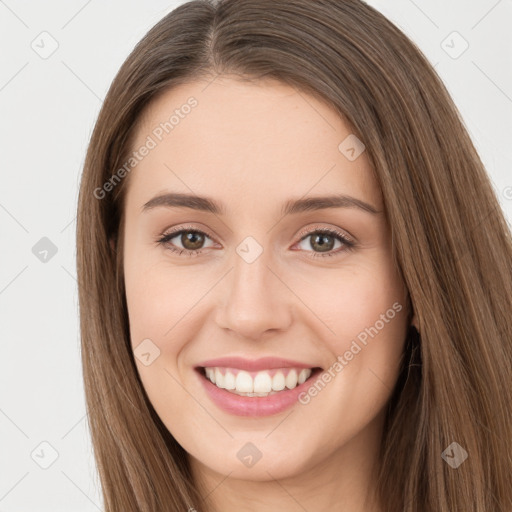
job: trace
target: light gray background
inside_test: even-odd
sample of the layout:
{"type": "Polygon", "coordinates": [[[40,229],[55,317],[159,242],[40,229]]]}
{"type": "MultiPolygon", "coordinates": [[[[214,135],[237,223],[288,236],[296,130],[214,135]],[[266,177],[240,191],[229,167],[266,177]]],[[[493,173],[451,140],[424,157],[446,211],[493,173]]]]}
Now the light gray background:
{"type": "MultiPolygon", "coordinates": [[[[101,496],[86,421],[79,351],[77,293],[74,244],[76,203],[79,179],[89,137],[103,98],[119,66],[149,28],[183,1],[48,1],[0,0],[0,128],[1,154],[0,224],[2,244],[0,272],[1,351],[0,365],[0,512],[51,511],[102,511],[101,496]],[[46,236],[58,250],[43,263],[32,251],[35,245],[46,236]],[[42,53],[51,50],[58,43],[56,51],[48,57],[42,53]]],[[[414,0],[372,0],[367,3],[375,6],[412,38],[431,61],[449,89],[491,177],[509,221],[512,217],[512,89],[511,0],[414,0]],[[452,58],[465,43],[452,32],[457,31],[470,45],[458,58],[452,58]]]]}

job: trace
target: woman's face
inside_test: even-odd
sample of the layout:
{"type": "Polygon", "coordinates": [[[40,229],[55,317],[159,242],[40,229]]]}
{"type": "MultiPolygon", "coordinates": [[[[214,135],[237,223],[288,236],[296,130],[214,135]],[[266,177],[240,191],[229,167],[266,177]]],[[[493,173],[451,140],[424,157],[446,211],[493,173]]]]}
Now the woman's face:
{"type": "Polygon", "coordinates": [[[132,345],[139,374],[150,401],[165,425],[190,456],[195,468],[251,480],[289,477],[347,458],[361,466],[375,457],[386,405],[396,381],[407,328],[406,291],[392,261],[390,229],[383,213],[383,201],[364,149],[335,111],[316,98],[275,81],[245,83],[224,77],[211,83],[195,82],[172,89],[153,102],[141,120],[133,148],[137,153],[125,202],[124,269],[132,345]],[[267,396],[241,396],[256,388],[256,393],[274,392],[267,396]]]}

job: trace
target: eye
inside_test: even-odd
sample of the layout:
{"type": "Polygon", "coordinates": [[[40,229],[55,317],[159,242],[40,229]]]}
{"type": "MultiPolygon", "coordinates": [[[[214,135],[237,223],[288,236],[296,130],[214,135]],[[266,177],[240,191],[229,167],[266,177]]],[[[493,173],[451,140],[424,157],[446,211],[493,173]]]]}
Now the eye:
{"type": "Polygon", "coordinates": [[[336,256],[340,253],[350,250],[353,250],[356,244],[349,236],[342,232],[331,228],[327,228],[323,229],[318,229],[305,233],[301,233],[302,238],[299,243],[300,245],[308,239],[310,239],[309,243],[304,244],[319,251],[308,251],[308,257],[314,257],[312,258],[336,256]],[[336,241],[340,242],[341,249],[336,251],[332,252],[336,241]]]}
{"type": "MultiPolygon", "coordinates": [[[[309,251],[303,247],[301,248],[308,253],[308,257],[319,257],[334,256],[342,252],[353,249],[356,244],[349,236],[342,232],[335,229],[327,228],[307,231],[300,234],[301,238],[297,244],[300,245],[310,238],[309,247],[313,248],[313,251],[309,251]],[[342,249],[332,252],[336,241],[340,242],[342,249]]],[[[179,255],[196,256],[202,253],[204,248],[203,245],[206,239],[212,240],[212,238],[203,231],[190,227],[184,227],[165,234],[158,239],[157,243],[163,245],[170,251],[179,255]],[[175,243],[171,241],[177,239],[175,243]],[[176,246],[176,243],[181,245],[176,246]]]]}
{"type": "Polygon", "coordinates": [[[201,247],[204,243],[205,239],[211,239],[207,234],[200,230],[190,228],[182,228],[182,229],[173,231],[173,232],[163,235],[157,242],[167,247],[171,252],[178,253],[179,256],[184,253],[188,256],[194,256],[200,254],[203,247],[201,247]],[[177,239],[177,243],[181,244],[181,247],[176,247],[175,244],[170,242],[175,239],[177,239]]]}

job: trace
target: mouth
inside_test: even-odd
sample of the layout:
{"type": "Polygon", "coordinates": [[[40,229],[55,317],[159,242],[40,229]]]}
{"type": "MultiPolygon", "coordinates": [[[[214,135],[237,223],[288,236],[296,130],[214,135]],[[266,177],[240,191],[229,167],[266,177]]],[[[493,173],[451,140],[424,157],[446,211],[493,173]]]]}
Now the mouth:
{"type": "Polygon", "coordinates": [[[294,389],[317,376],[323,370],[319,367],[303,368],[297,367],[275,368],[257,371],[248,371],[236,368],[227,367],[211,366],[209,367],[196,367],[196,371],[206,380],[210,382],[218,388],[236,395],[246,397],[266,397],[286,392],[294,389]]]}
{"type": "Polygon", "coordinates": [[[274,415],[282,412],[296,404],[301,396],[310,386],[323,369],[319,367],[304,368],[298,367],[287,367],[256,371],[248,371],[230,367],[223,367],[201,366],[194,369],[210,400],[223,411],[236,416],[259,417],[274,415]]]}

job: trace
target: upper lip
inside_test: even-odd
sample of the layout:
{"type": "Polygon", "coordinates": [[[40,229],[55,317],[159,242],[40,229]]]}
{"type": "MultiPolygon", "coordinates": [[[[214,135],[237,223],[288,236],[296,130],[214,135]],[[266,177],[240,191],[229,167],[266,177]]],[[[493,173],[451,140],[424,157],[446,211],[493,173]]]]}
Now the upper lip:
{"type": "Polygon", "coordinates": [[[315,368],[315,365],[295,361],[273,356],[269,356],[254,360],[247,359],[242,357],[232,356],[207,360],[197,365],[200,367],[226,367],[235,368],[248,371],[256,371],[279,368],[315,368]]]}

